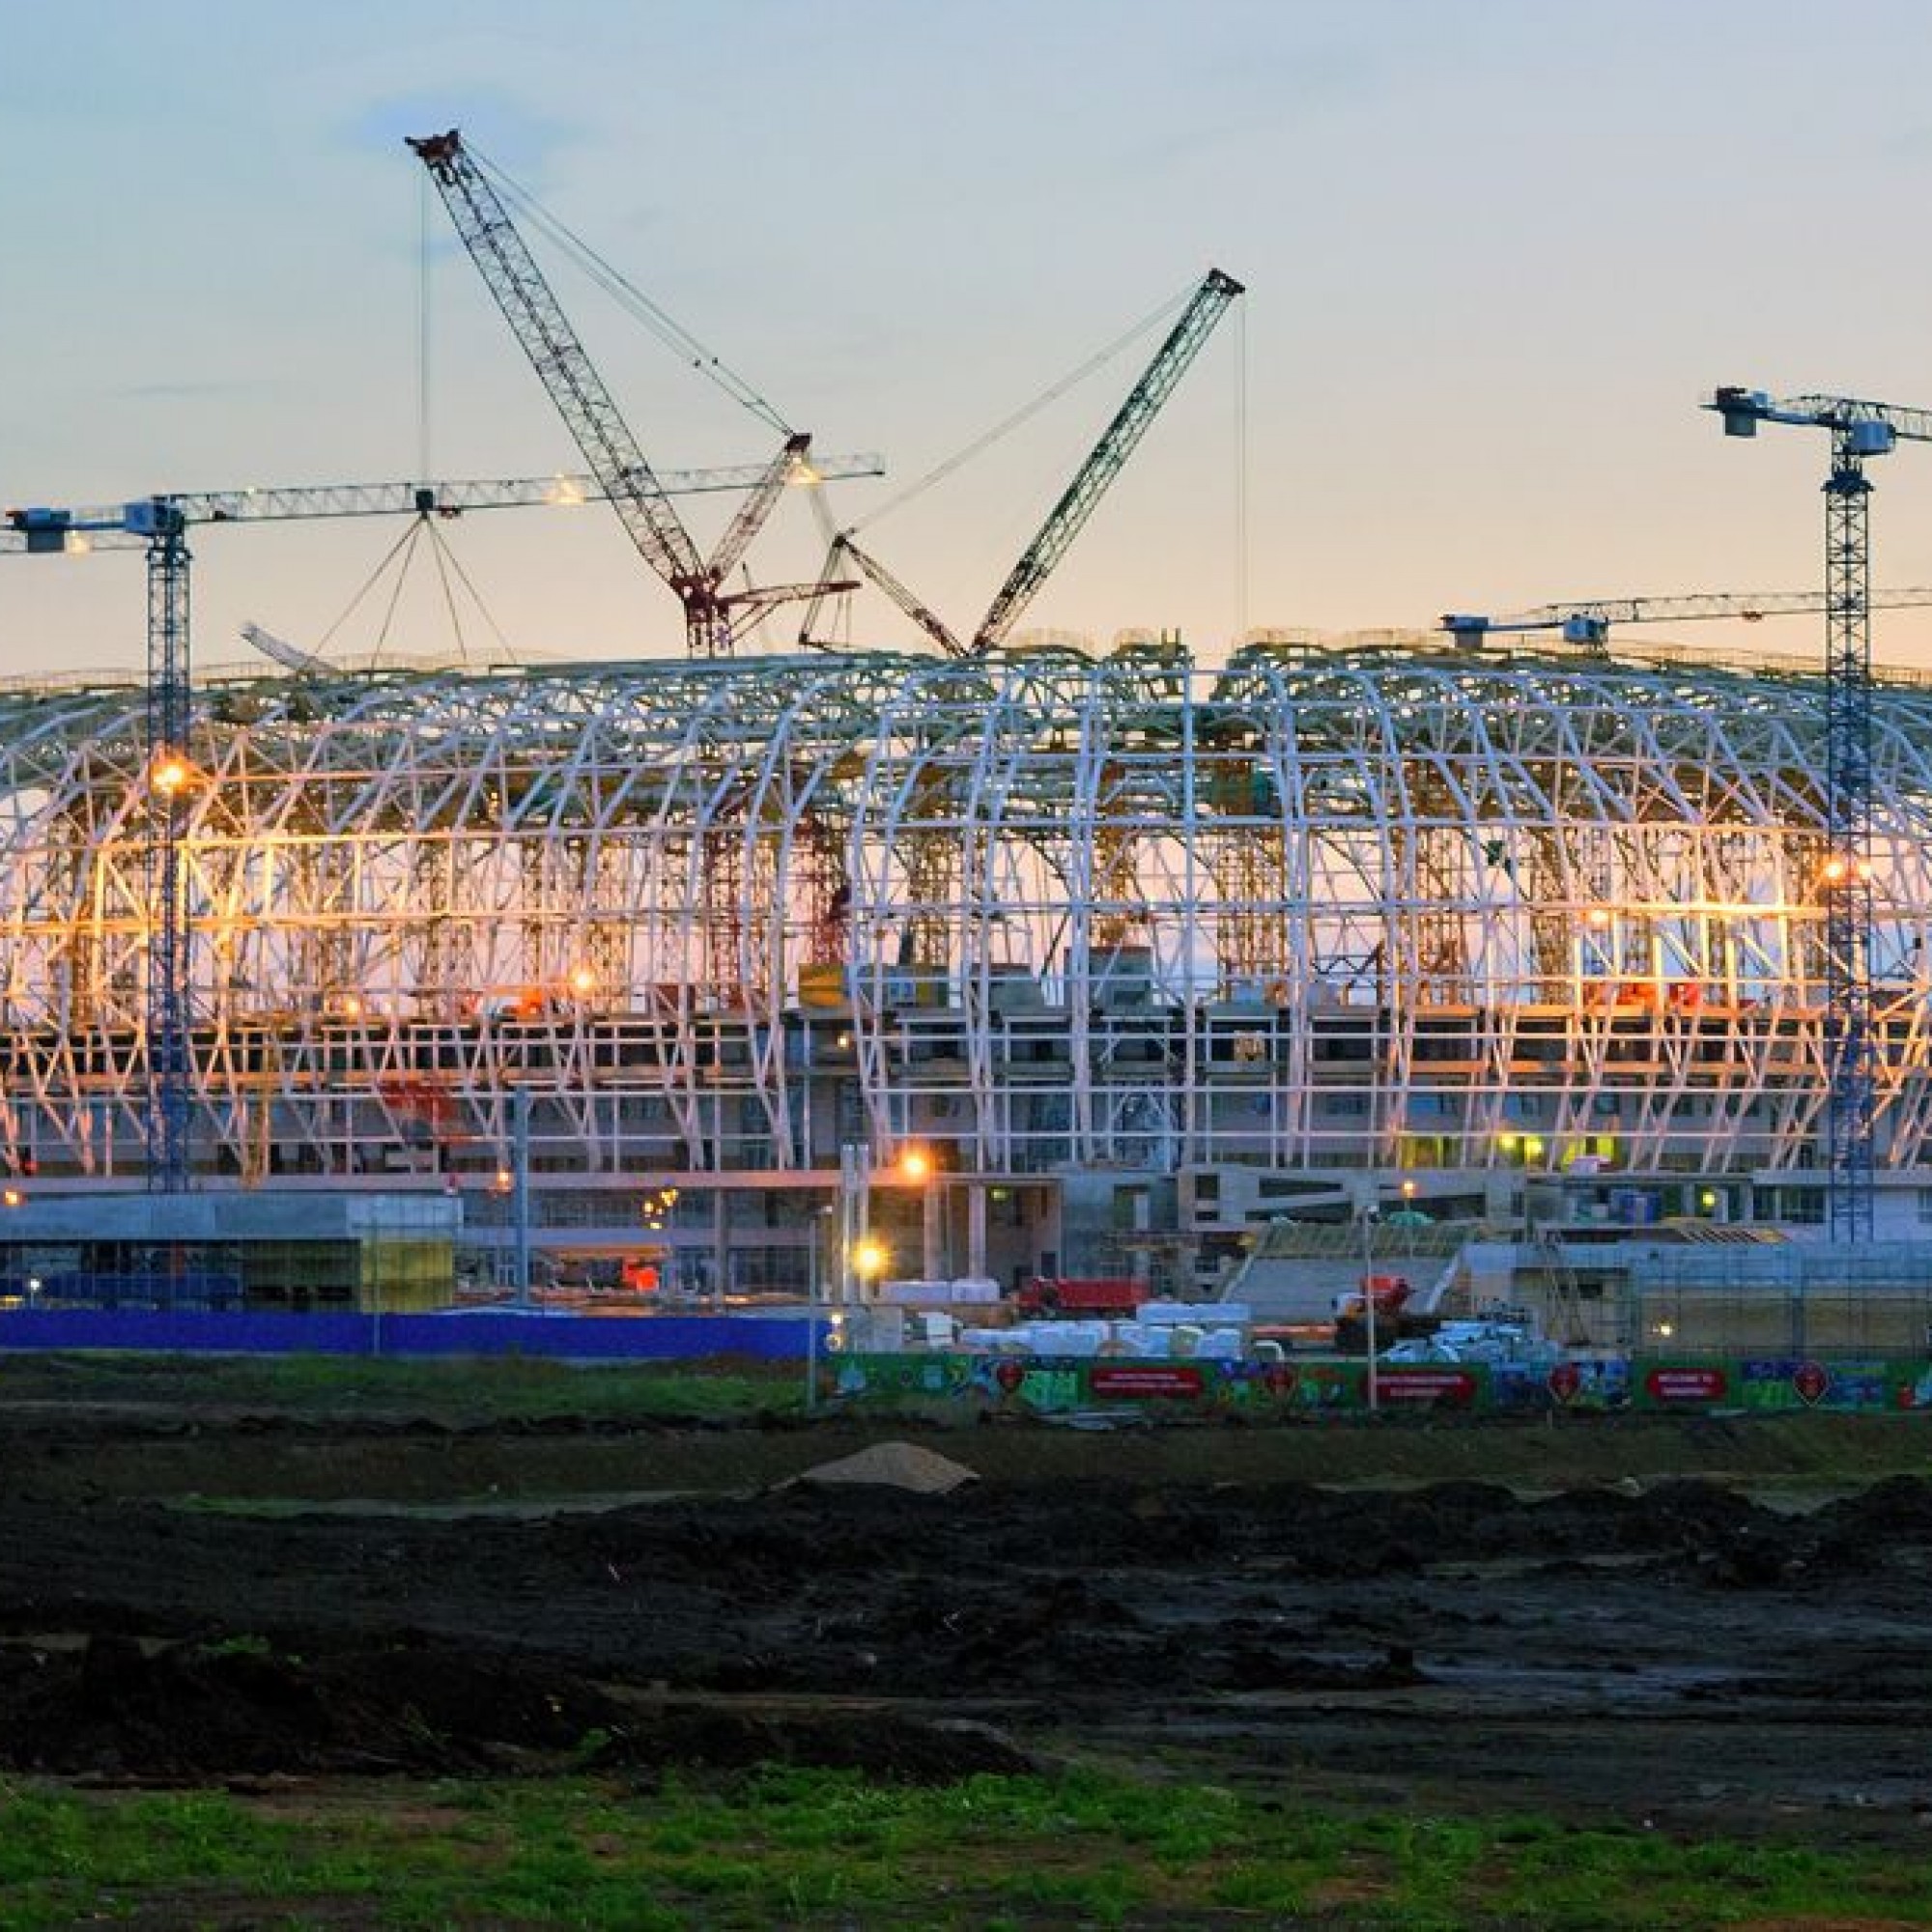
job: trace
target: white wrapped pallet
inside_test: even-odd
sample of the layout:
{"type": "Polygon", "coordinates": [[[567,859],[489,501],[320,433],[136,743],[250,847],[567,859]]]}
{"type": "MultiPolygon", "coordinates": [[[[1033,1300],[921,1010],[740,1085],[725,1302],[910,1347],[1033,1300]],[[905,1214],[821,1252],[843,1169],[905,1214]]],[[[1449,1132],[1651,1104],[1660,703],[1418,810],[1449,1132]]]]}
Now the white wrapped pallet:
{"type": "Polygon", "coordinates": [[[1149,1300],[1143,1304],[1137,1312],[1137,1318],[1142,1323],[1170,1325],[1177,1323],[1192,1322],[1198,1320],[1201,1311],[1193,1304],[1176,1301],[1149,1300]]]}
{"type": "Polygon", "coordinates": [[[881,1303],[897,1306],[945,1304],[952,1299],[951,1283],[941,1280],[912,1279],[894,1279],[880,1282],[876,1297],[881,1303]]]}
{"type": "Polygon", "coordinates": [[[1250,1304],[1234,1302],[1196,1303],[1166,1300],[1150,1300],[1137,1311],[1137,1320],[1147,1323],[1208,1323],[1245,1326],[1251,1322],[1252,1312],[1250,1304]]]}
{"type": "Polygon", "coordinates": [[[967,1328],[960,1331],[956,1343],[961,1349],[974,1353],[1019,1353],[1027,1351],[1023,1330],[1008,1328],[967,1328]]]}

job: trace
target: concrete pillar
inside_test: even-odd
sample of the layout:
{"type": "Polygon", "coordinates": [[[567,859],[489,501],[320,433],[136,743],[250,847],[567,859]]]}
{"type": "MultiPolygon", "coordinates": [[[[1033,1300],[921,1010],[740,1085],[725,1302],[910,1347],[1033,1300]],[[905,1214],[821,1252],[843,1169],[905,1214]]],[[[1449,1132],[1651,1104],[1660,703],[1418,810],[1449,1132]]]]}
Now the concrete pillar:
{"type": "Polygon", "coordinates": [[[930,1177],[922,1193],[922,1279],[940,1280],[946,1275],[946,1226],[947,1191],[938,1176],[930,1177]]]}
{"type": "Polygon", "coordinates": [[[966,1185],[966,1272],[969,1276],[982,1278],[988,1274],[988,1192],[985,1182],[975,1180],[966,1185]]]}
{"type": "Polygon", "coordinates": [[[513,1225],[513,1285],[518,1304],[528,1305],[531,1289],[531,1240],[530,1143],[533,1097],[529,1088],[519,1086],[512,1095],[513,1180],[512,1215],[513,1225]]]}

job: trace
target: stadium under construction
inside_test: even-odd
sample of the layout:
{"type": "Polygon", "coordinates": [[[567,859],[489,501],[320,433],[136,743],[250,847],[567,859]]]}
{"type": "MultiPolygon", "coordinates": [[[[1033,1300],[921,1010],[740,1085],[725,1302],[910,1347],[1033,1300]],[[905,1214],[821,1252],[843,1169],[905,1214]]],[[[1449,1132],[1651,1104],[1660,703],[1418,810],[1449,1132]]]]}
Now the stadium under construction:
{"type": "MultiPolygon", "coordinates": [[[[683,608],[684,660],[348,672],[255,631],[283,674],[189,676],[187,526],[200,522],[510,506],[527,484],[361,486],[150,497],[102,512],[10,511],[0,549],[50,554],[94,535],[148,551],[146,680],[23,684],[0,695],[0,966],[6,1061],[0,1104],[0,1300],[98,1293],[105,1276],[261,1305],[448,1299],[461,1285],[620,1282],[696,1297],[856,1292],[863,1268],[983,1292],[1032,1277],[1119,1276],[1183,1299],[1213,1293],[1293,1227],[1362,1232],[1361,1276],[1381,1221],[1446,1236],[1473,1296],[1482,1238],[1779,1228],[1888,1290],[1918,1344],[1932,1307],[1932,698],[1920,678],[1872,672],[1866,460],[1932,435],[1932,412],[1726,386],[1709,404],[1734,437],[1776,423],[1829,432],[1825,594],[1774,600],[1825,616],[1823,664],[1733,664],[1606,642],[1609,611],[1541,614],[1341,639],[1252,633],[1222,662],[1151,633],[1099,651],[1014,628],[1243,286],[1218,269],[1143,326],[1173,325],[975,629],[955,632],[821,508],[830,549],[814,583],[736,587],[742,563],[788,483],[817,481],[807,436],[640,296],[655,329],[782,440],[701,553],[576,336],[512,216],[530,200],[453,129],[410,140],[477,270],[637,553],[683,608]],[[815,620],[867,579],[939,654],[833,645],[815,620]],[[762,614],[810,599],[796,655],[741,655],[762,614]]],[[[1547,1302],[1583,1298],[1569,1260],[1545,1260],[1547,1302]]],[[[1659,1275],[1634,1248],[1623,1279],[1659,1275]]]]}
{"type": "MultiPolygon", "coordinates": [[[[878,653],[205,680],[197,697],[181,843],[192,954],[189,1142],[196,1193],[440,1195],[467,1243],[507,1243],[515,1203],[539,1252],[615,1260],[649,1251],[687,1293],[803,1291],[825,1252],[845,1148],[863,1147],[900,1273],[991,1277],[1125,1266],[1204,1291],[1263,1223],[1349,1221],[1376,1203],[1459,1222],[1639,1225],[1663,1215],[1804,1228],[1823,1217],[1823,678],[1650,653],[1470,650],[1442,636],[1315,643],[1277,635],[1208,667],[1174,640],[1127,639],[1103,656],[1045,643],[957,661],[878,653]],[[930,1181],[895,1188],[890,1163],[911,1144],[931,1153],[930,1181]]],[[[153,856],[139,687],[15,688],[0,698],[0,938],[9,1050],[0,1146],[29,1196],[140,1188],[149,1091],[143,1002],[153,856]]],[[[1932,694],[1907,675],[1874,685],[1874,1014],[1880,1047],[1878,1233],[1916,1237],[1932,1198],[1927,935],[1932,920],[1932,694]]]]}

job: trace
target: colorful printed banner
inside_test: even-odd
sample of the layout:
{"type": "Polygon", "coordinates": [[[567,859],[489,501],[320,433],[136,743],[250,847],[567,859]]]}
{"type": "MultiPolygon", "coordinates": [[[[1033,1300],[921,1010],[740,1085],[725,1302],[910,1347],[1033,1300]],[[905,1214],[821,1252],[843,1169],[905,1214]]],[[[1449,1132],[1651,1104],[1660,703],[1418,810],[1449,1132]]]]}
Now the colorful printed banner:
{"type": "MultiPolygon", "coordinates": [[[[1388,1364],[1378,1368],[1376,1403],[1390,1413],[1581,1411],[1631,1406],[1651,1411],[1866,1412],[1932,1410],[1932,1365],[1924,1363],[1796,1357],[1633,1363],[1597,1357],[1553,1364],[1388,1364]]],[[[1185,1411],[1247,1410],[1284,1415],[1364,1411],[1369,1402],[1367,1367],[1360,1358],[1312,1357],[1276,1363],[1197,1358],[1180,1360],[915,1353],[840,1355],[821,1363],[820,1392],[829,1399],[966,1399],[997,1412],[1037,1414],[1143,1409],[1185,1411]]]]}

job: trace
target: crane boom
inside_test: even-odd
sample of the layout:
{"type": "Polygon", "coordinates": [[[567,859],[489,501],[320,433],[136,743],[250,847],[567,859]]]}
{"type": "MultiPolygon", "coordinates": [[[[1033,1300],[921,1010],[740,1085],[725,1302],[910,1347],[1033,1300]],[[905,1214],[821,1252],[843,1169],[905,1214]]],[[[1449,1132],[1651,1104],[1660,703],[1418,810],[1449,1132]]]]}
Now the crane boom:
{"type": "Polygon", "coordinates": [[[637,547],[654,571],[674,588],[700,579],[704,568],[693,541],[672,510],[639,447],[496,191],[474,162],[455,128],[439,135],[410,138],[408,144],[425,164],[471,258],[637,547]]]}
{"type": "Polygon", "coordinates": [[[462,240],[528,358],[643,558],[677,595],[684,610],[688,651],[696,657],[724,657],[731,654],[734,627],[721,584],[769,515],[787,473],[803,462],[810,438],[795,432],[760,479],[709,560],[700,555],[497,194],[456,129],[408,140],[408,145],[427,166],[462,240]]]}
{"type": "Polygon", "coordinates": [[[1067,550],[1226,310],[1245,288],[1219,269],[1210,270],[1157,352],[995,597],[973,639],[973,649],[980,653],[997,647],[1067,550]]]}
{"type": "Polygon", "coordinates": [[[938,616],[894,574],[851,540],[849,534],[841,534],[835,542],[833,554],[828,559],[824,576],[829,579],[837,567],[838,556],[842,554],[858,565],[864,574],[950,655],[959,657],[971,654],[938,616]]]}
{"type": "Polygon", "coordinates": [[[1759,422],[1824,428],[1859,443],[1856,453],[1861,456],[1887,453],[1894,440],[1932,440],[1932,411],[1852,398],[1814,394],[1774,399],[1767,391],[1727,384],[1717,389],[1704,407],[1721,414],[1726,436],[1753,437],[1759,422]]]}
{"type": "Polygon", "coordinates": [[[738,562],[753,537],[767,520],[782,487],[806,461],[810,437],[803,432],[790,435],[780,452],[756,480],[710,557],[707,568],[714,584],[721,583],[738,562]]]}
{"type": "MultiPolygon", "coordinates": [[[[298,486],[204,492],[157,493],[139,500],[167,502],[190,525],[325,519],[415,513],[451,518],[475,510],[576,505],[607,498],[604,487],[596,477],[580,472],[538,477],[298,486]]],[[[15,509],[0,513],[0,551],[60,551],[70,536],[87,538],[89,548],[143,548],[149,540],[126,527],[127,503],[106,506],[15,509]]],[[[803,471],[797,463],[761,465],[661,472],[658,481],[668,496],[763,489],[776,469],[781,483],[803,471]]],[[[875,454],[813,458],[809,469],[813,479],[837,480],[882,475],[884,465],[875,454]]]]}
{"type": "MultiPolygon", "coordinates": [[[[1437,627],[1472,645],[1489,634],[1544,631],[1559,631],[1566,641],[1603,649],[1612,625],[1738,619],[1752,621],[1773,616],[1824,613],[1828,608],[1827,594],[1817,591],[1778,591],[1745,593],[1695,593],[1687,595],[1584,600],[1548,604],[1499,617],[1464,612],[1443,614],[1437,627]]],[[[1932,607],[1932,587],[1907,587],[1871,592],[1868,602],[1870,610],[1932,607]]]]}

